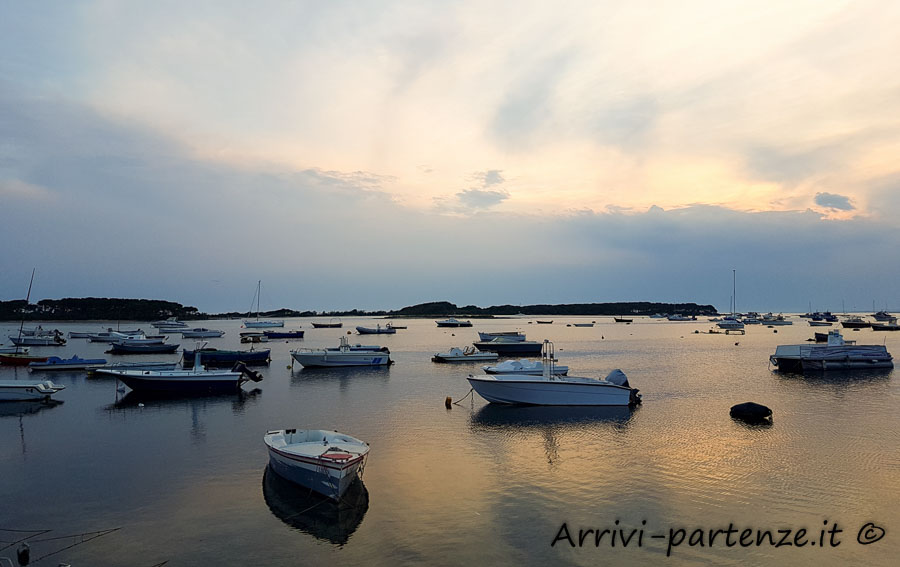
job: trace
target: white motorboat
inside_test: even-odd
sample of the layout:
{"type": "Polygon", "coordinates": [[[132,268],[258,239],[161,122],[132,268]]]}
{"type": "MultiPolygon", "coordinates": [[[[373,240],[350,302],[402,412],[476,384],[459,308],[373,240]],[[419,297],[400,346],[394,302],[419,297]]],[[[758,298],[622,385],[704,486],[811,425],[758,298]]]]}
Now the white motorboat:
{"type": "Polygon", "coordinates": [[[52,334],[46,334],[27,336],[9,336],[9,340],[16,346],[61,346],[66,343],[66,339],[61,334],[56,333],[52,334]]]}
{"type": "Polygon", "coordinates": [[[545,341],[543,352],[543,373],[540,377],[524,374],[503,374],[476,376],[469,375],[467,379],[474,390],[489,402],[503,404],[589,406],[627,406],[640,403],[641,399],[637,389],[631,388],[625,375],[621,370],[614,370],[604,379],[581,377],[562,376],[552,373],[555,360],[552,342],[545,341]]]}
{"type": "Polygon", "coordinates": [[[142,362],[120,362],[107,364],[101,367],[94,369],[94,374],[99,373],[99,370],[173,370],[177,367],[177,362],[167,362],[146,361],[142,362]]]}
{"type": "Polygon", "coordinates": [[[174,317],[171,317],[165,320],[155,321],[151,323],[152,326],[158,328],[168,327],[171,328],[186,328],[188,327],[187,323],[178,320],[174,317]]]}
{"type": "Polygon", "coordinates": [[[370,446],[361,440],[336,431],[287,429],[270,431],[263,437],[269,453],[269,466],[278,475],[290,481],[313,490],[333,500],[339,500],[347,489],[363,472],[370,446]]]}
{"type": "MultiPolygon", "coordinates": [[[[527,359],[520,359],[518,360],[506,360],[495,366],[482,366],[485,373],[494,375],[499,374],[516,374],[539,375],[543,375],[543,361],[531,361],[527,359]]],[[[560,375],[567,375],[569,369],[568,366],[562,366],[553,364],[553,374],[560,375]]]]}
{"type": "Polygon", "coordinates": [[[462,349],[454,347],[445,353],[435,353],[431,361],[441,363],[452,362],[467,362],[488,361],[497,360],[500,356],[494,352],[483,352],[479,351],[473,347],[466,347],[462,349]]]}
{"type": "Polygon", "coordinates": [[[23,380],[2,380],[0,383],[0,401],[21,401],[25,400],[38,401],[49,401],[54,394],[66,387],[62,385],[57,385],[48,380],[40,382],[34,382],[23,380]]]}
{"type": "Polygon", "coordinates": [[[98,374],[113,376],[133,390],[148,392],[206,393],[217,392],[236,392],[244,382],[251,380],[258,383],[263,377],[257,372],[248,369],[244,363],[237,363],[231,370],[205,369],[200,363],[201,353],[195,352],[195,361],[192,369],[160,370],[125,370],[105,368],[99,368],[94,371],[98,374]]]}
{"type": "Polygon", "coordinates": [[[774,354],[770,356],[770,362],[781,371],[793,372],[887,368],[893,368],[892,357],[884,345],[856,345],[854,341],[845,341],[837,328],[828,332],[826,344],[812,344],[778,345],[774,354]]]}
{"type": "Polygon", "coordinates": [[[181,333],[183,338],[218,338],[224,336],[225,331],[205,328],[196,328],[188,330],[182,330],[181,333]]]}
{"type": "Polygon", "coordinates": [[[351,347],[348,342],[346,336],[341,336],[340,341],[340,346],[335,349],[299,349],[290,351],[292,358],[305,367],[333,367],[356,366],[377,366],[393,364],[390,358],[390,350],[386,347],[374,347],[379,350],[362,350],[358,348],[351,347]]]}
{"type": "Polygon", "coordinates": [[[11,354],[13,353],[28,354],[29,350],[29,347],[13,346],[0,346],[0,354],[11,354]]]}

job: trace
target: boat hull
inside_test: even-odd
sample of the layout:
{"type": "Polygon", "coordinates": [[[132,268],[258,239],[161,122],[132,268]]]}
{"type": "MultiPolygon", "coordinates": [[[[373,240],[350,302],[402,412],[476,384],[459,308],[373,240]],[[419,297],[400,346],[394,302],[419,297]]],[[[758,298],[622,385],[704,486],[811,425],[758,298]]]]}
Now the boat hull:
{"type": "Polygon", "coordinates": [[[245,328],[269,328],[284,327],[284,321],[244,321],[243,324],[245,328]]]}
{"type": "Polygon", "coordinates": [[[45,356],[35,356],[24,354],[9,353],[11,354],[0,354],[0,364],[11,366],[27,366],[33,362],[41,362],[45,361],[49,358],[45,356]]]}
{"type": "Polygon", "coordinates": [[[143,392],[211,393],[217,393],[236,392],[243,381],[242,374],[237,372],[196,373],[189,371],[118,371],[98,369],[96,373],[113,375],[133,390],[143,392]]]}
{"type": "Polygon", "coordinates": [[[597,381],[593,383],[556,380],[546,380],[510,379],[498,380],[488,376],[482,377],[469,376],[468,380],[473,389],[482,397],[491,403],[525,405],[590,406],[627,406],[633,403],[632,388],[597,381]]]}
{"type": "MultiPolygon", "coordinates": [[[[354,439],[358,443],[346,444],[330,440],[326,443],[319,442],[291,444],[278,446],[276,442],[279,436],[285,436],[285,431],[267,433],[264,439],[269,453],[269,465],[272,471],[289,481],[311,489],[333,500],[338,500],[356,479],[364,468],[368,452],[368,446],[354,439]],[[344,450],[348,447],[352,447],[353,452],[345,454],[351,458],[341,459],[331,459],[314,453],[325,453],[333,447],[344,450]],[[314,446],[313,452],[293,450],[298,446],[314,446]]],[[[329,432],[321,432],[326,435],[334,435],[329,432]]]]}
{"type": "Polygon", "coordinates": [[[52,395],[58,391],[64,389],[64,386],[58,386],[51,383],[53,382],[42,382],[38,383],[14,380],[5,380],[0,382],[0,401],[48,401],[52,399],[52,395]]]}
{"type": "Polygon", "coordinates": [[[142,344],[126,344],[112,343],[109,352],[116,354],[168,354],[173,353],[181,346],[178,344],[166,344],[162,343],[142,344]]]}
{"type": "Polygon", "coordinates": [[[300,339],[304,338],[305,331],[300,330],[298,331],[264,331],[265,336],[270,339],[300,339]]]}
{"type": "Polygon", "coordinates": [[[308,352],[291,352],[292,358],[304,367],[312,368],[333,367],[376,366],[389,365],[391,362],[389,353],[368,351],[351,351],[347,352],[337,351],[312,351],[308,352]]]}
{"type": "Polygon", "coordinates": [[[356,329],[359,335],[370,334],[396,334],[396,329],[389,327],[368,328],[366,327],[357,326],[356,329]]]}

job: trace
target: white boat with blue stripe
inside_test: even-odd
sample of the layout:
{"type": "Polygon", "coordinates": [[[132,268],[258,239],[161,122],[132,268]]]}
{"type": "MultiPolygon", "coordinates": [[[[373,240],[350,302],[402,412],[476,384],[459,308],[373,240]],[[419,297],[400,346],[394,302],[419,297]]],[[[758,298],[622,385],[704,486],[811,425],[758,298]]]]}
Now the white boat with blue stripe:
{"type": "Polygon", "coordinates": [[[303,366],[311,368],[322,367],[382,366],[394,363],[390,357],[390,350],[386,347],[370,347],[378,350],[360,350],[349,345],[347,338],[342,336],[340,340],[340,346],[335,349],[299,349],[291,351],[291,358],[303,366]]]}

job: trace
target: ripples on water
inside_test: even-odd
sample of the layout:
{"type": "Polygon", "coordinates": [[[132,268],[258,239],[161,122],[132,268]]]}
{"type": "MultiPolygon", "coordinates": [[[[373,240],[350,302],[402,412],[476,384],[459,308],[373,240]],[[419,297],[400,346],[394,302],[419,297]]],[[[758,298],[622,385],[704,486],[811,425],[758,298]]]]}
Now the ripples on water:
{"type": "MultiPolygon", "coordinates": [[[[0,379],[48,377],[67,386],[55,407],[0,403],[0,529],[52,529],[54,536],[120,527],[119,531],[52,557],[77,565],[148,565],[169,560],[171,565],[418,564],[649,564],[665,560],[665,543],[648,537],[672,528],[726,529],[729,522],[756,529],[806,528],[815,540],[823,521],[837,522],[845,531],[838,549],[678,547],[667,561],[677,564],[891,564],[899,549],[893,530],[900,529],[900,419],[897,411],[900,394],[893,371],[802,376],[777,374],[767,364],[776,344],[801,342],[813,334],[803,321],[776,330],[750,326],[746,336],[700,334],[713,324],[638,320],[630,325],[601,321],[593,328],[565,327],[565,317],[555,317],[554,325],[529,325],[526,320],[476,321],[475,329],[440,329],[430,320],[414,320],[395,335],[355,338],[354,342],[389,345],[397,363],[390,368],[314,370],[290,367],[291,348],[330,346],[357,324],[374,324],[373,319],[345,320],[345,329],[314,329],[304,320],[305,340],[268,343],[273,360],[261,383],[247,386],[243,395],[161,400],[116,392],[114,381],[71,372],[32,376],[22,369],[0,367],[0,379]],[[517,408],[486,405],[476,394],[446,411],[443,398],[461,399],[470,390],[465,375],[481,371],[478,364],[432,364],[431,354],[473,341],[476,330],[514,330],[524,329],[532,339],[553,339],[561,362],[575,375],[604,376],[615,367],[623,369],[645,398],[639,408],[517,408]],[[265,430],[285,427],[338,429],[368,441],[372,447],[365,475],[345,507],[335,506],[266,472],[265,430]],[[571,528],[613,528],[617,519],[627,530],[645,527],[643,548],[549,546],[564,521],[571,528]],[[749,426],[728,417],[730,405],[746,401],[762,402],[775,410],[771,426],[749,426]],[[887,528],[889,537],[868,547],[856,544],[856,530],[870,520],[887,528]]],[[[101,356],[106,346],[72,338],[65,348],[31,348],[58,355],[101,356]]],[[[208,323],[229,333],[209,346],[238,349],[239,321],[208,323]]],[[[895,356],[900,352],[900,337],[867,331],[852,334],[858,342],[886,343],[895,356]]],[[[59,324],[61,330],[93,330],[100,325],[59,324]]],[[[1,337],[18,326],[0,324],[1,337]]]]}

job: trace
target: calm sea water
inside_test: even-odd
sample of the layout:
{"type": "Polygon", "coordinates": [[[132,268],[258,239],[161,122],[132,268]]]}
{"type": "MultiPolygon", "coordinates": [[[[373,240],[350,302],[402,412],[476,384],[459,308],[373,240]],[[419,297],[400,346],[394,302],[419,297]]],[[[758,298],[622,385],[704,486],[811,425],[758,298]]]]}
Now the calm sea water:
{"type": "MultiPolygon", "coordinates": [[[[303,325],[305,340],[268,343],[273,360],[259,385],[245,385],[245,395],[147,401],[117,393],[114,381],[73,373],[34,374],[0,365],[0,379],[48,377],[66,386],[56,407],[0,407],[0,529],[52,531],[33,540],[115,528],[120,530],[45,558],[40,564],[147,566],[169,561],[168,565],[474,565],[610,564],[743,565],[894,565],[900,546],[900,382],[893,372],[801,376],[776,374],[767,365],[777,344],[803,342],[814,331],[798,318],[791,327],[749,327],[746,336],[701,334],[714,325],[638,319],[631,325],[613,323],[611,318],[554,317],[552,326],[529,323],[530,319],[475,321],[475,329],[438,329],[432,320],[411,320],[396,335],[354,337],[354,342],[388,345],[397,364],[372,370],[307,370],[289,367],[292,348],[330,346],[357,324],[374,325],[375,319],[344,319],[344,329],[312,329],[308,320],[288,320],[286,328],[303,325]],[[604,376],[615,367],[623,369],[645,400],[637,409],[491,407],[475,394],[447,411],[444,398],[462,399],[470,390],[465,377],[479,366],[430,363],[431,354],[471,343],[477,330],[526,330],[530,339],[550,339],[573,375],[604,376]],[[336,429],[370,442],[371,452],[362,482],[339,509],[266,472],[267,454],[262,438],[266,430],[286,427],[336,429]],[[771,427],[750,427],[729,418],[729,406],[746,401],[762,402],[775,410],[771,427]],[[799,546],[755,545],[756,530],[790,530],[791,543],[802,528],[799,546]],[[730,523],[737,532],[753,528],[753,545],[728,547],[723,533],[709,546],[709,530],[728,530],[730,523]],[[579,544],[579,530],[622,529],[614,543],[607,532],[596,546],[594,531],[579,544]],[[867,546],[858,542],[881,532],[861,529],[869,522],[885,530],[885,537],[867,546]],[[597,320],[594,328],[566,327],[567,322],[597,320]],[[564,537],[564,523],[576,548],[564,537]]],[[[71,338],[65,347],[32,347],[33,352],[100,357],[107,346],[71,338]]],[[[881,344],[900,356],[900,334],[844,330],[845,338],[881,344]]],[[[239,320],[204,324],[228,332],[209,346],[238,349],[239,320]]],[[[69,538],[32,543],[33,559],[80,541],[69,538]]],[[[103,323],[43,323],[47,329],[98,331],[103,323]]],[[[0,323],[2,341],[19,326],[0,323]]],[[[3,530],[0,539],[9,543],[23,535],[3,530]]],[[[9,547],[0,556],[15,556],[9,547]]]]}

